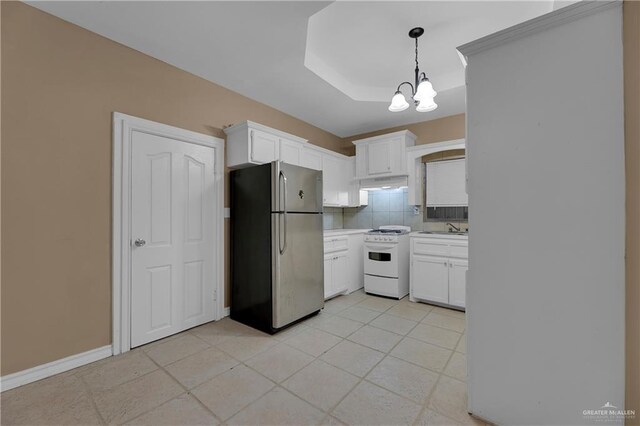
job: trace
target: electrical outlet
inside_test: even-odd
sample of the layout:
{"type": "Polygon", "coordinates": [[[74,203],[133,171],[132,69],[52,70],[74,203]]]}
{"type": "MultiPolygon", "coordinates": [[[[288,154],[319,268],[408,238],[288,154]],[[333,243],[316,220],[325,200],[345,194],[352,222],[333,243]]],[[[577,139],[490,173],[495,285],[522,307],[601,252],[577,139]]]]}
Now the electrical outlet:
{"type": "Polygon", "coordinates": [[[419,207],[417,206],[413,206],[413,214],[417,216],[418,214],[419,216],[419,207]]]}

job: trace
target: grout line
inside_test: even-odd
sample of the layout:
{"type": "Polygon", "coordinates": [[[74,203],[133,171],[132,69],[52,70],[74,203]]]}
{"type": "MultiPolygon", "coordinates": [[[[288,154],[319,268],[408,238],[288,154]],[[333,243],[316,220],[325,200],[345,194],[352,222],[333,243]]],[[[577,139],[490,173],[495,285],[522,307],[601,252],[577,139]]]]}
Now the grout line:
{"type": "MultiPolygon", "coordinates": [[[[144,351],[135,349],[129,350],[129,352],[117,355],[114,357],[109,358],[109,362],[102,364],[87,370],[84,374],[77,373],[73,374],[84,383],[88,390],[91,401],[98,413],[104,424],[109,424],[104,417],[98,408],[95,402],[95,393],[86,381],[84,377],[90,371],[95,368],[98,368],[102,365],[106,365],[111,362],[115,357],[125,356],[129,353],[133,355],[135,351],[142,354],[157,366],[157,365],[144,351]]],[[[160,369],[155,367],[155,369],[129,379],[102,391],[103,392],[110,392],[121,386],[126,385],[156,372],[160,369]]]]}
{"type": "MultiPolygon", "coordinates": [[[[406,338],[410,338],[424,343],[431,344],[431,343],[409,337],[409,335],[418,325],[423,324],[423,321],[414,321],[416,324],[391,348],[379,362],[375,364],[341,400],[329,411],[329,415],[332,415],[335,409],[353,390],[356,387],[364,381],[380,387],[392,393],[417,405],[422,406],[414,422],[414,425],[418,421],[426,410],[430,409],[429,406],[432,397],[443,375],[444,376],[462,382],[466,384],[466,382],[454,377],[450,376],[444,372],[456,351],[457,346],[465,331],[461,333],[457,331],[433,325],[435,327],[460,334],[458,338],[454,349],[446,348],[433,344],[436,346],[450,351],[449,356],[442,369],[442,371],[438,372],[412,362],[395,357],[391,353],[400,342],[406,338]],[[420,404],[383,386],[374,383],[367,379],[367,377],[380,363],[384,361],[387,357],[391,357],[425,369],[437,375],[437,379],[424,402],[425,403],[420,404]]],[[[370,323],[379,317],[379,315],[365,324],[377,328],[370,323]]],[[[449,419],[449,417],[435,410],[431,410],[449,419]]],[[[428,316],[434,309],[431,309],[422,320],[428,316]]],[[[393,307],[393,306],[381,313],[381,315],[385,313],[393,307]]],[[[335,367],[345,371],[347,371],[339,367],[335,367]]],[[[424,323],[430,326],[432,324],[424,323]]],[[[466,353],[462,355],[466,357],[466,353]]],[[[347,338],[342,339],[347,341],[347,338]]]]}
{"type": "MultiPolygon", "coordinates": [[[[234,413],[229,418],[234,416],[259,400],[276,388],[280,388],[296,398],[301,400],[323,413],[322,424],[332,417],[335,410],[354,390],[364,382],[377,386],[412,403],[421,407],[414,422],[418,421],[425,411],[429,409],[429,405],[442,376],[467,383],[461,379],[443,373],[457,351],[466,357],[466,354],[456,350],[466,330],[461,332],[436,325],[422,322],[433,312],[433,308],[426,312],[425,316],[416,321],[387,312],[400,303],[405,303],[404,298],[393,304],[383,311],[379,311],[362,306],[357,306],[368,298],[374,296],[363,295],[357,302],[347,305],[344,309],[330,312],[323,311],[327,319],[338,318],[350,320],[361,324],[358,328],[344,337],[322,329],[312,324],[306,326],[329,334],[339,338],[339,342],[333,345],[318,355],[309,354],[286,343],[290,339],[300,334],[304,329],[281,341],[269,335],[264,335],[273,339],[274,343],[245,360],[241,360],[217,346],[231,338],[247,336],[241,332],[234,333],[221,341],[213,344],[193,333],[193,328],[189,329],[170,337],[163,342],[146,349],[140,349],[139,352],[152,362],[157,368],[149,372],[126,381],[117,385],[116,387],[126,384],[159,370],[165,373],[182,388],[185,392],[170,399],[140,414],[129,421],[134,420],[185,394],[189,395],[218,421],[222,424],[225,422],[194,395],[165,368],[188,357],[209,349],[214,348],[224,353],[239,363],[233,367],[218,374],[196,387],[208,382],[240,365],[244,366],[274,384],[269,390],[234,413]],[[322,409],[286,388],[283,383],[317,360],[358,379],[355,383],[342,398],[327,410],[322,409]],[[371,382],[367,377],[374,369],[388,357],[403,361],[438,375],[423,404],[417,402],[381,385],[371,382]],[[281,344],[310,356],[312,360],[289,375],[279,383],[266,376],[246,363],[281,344]],[[361,377],[321,359],[322,356],[344,341],[357,344],[383,354],[382,358],[377,362],[361,377]],[[451,351],[440,373],[431,369],[397,357],[390,354],[396,347],[407,338],[451,351]],[[206,344],[207,348],[174,361],[166,366],[162,366],[150,357],[147,352],[155,347],[187,334],[206,344]],[[366,325],[401,337],[386,353],[347,339],[366,325]],[[439,345],[410,337],[410,333],[421,324],[424,324],[460,334],[453,349],[443,347],[439,345]],[[415,323],[405,334],[383,329],[370,323],[386,313],[394,317],[415,323]],[[339,315],[351,307],[356,307],[377,313],[375,317],[365,323],[339,315]]],[[[96,404],[93,392],[82,376],[77,376],[81,381],[85,391],[89,396],[93,407],[103,424],[107,424],[96,404]]],[[[450,418],[435,410],[431,410],[445,417],[450,418]]],[[[450,318],[458,318],[453,316],[442,314],[450,318]]],[[[422,308],[412,308],[418,310],[422,308]]]]}
{"type": "MultiPolygon", "coordinates": [[[[428,408],[431,402],[431,398],[432,398],[438,386],[446,368],[452,357],[455,352],[456,351],[451,351],[451,353],[446,363],[445,363],[442,371],[438,376],[437,380],[432,389],[427,399],[423,405],[423,408],[416,420],[417,421],[425,410],[430,408],[428,408]]],[[[450,376],[444,375],[448,377],[450,376]]],[[[440,413],[438,412],[438,414],[442,414],[440,413]]],[[[448,416],[444,416],[447,417],[448,419],[448,416]]]]}
{"type": "MultiPolygon", "coordinates": [[[[190,395],[194,399],[202,406],[205,410],[213,415],[215,419],[222,423],[222,419],[221,419],[201,401],[194,395],[192,394],[190,389],[189,389],[176,379],[171,373],[145,353],[144,353],[156,366],[166,374],[183,389],[185,390],[186,394],[190,395]]],[[[136,418],[140,417],[169,402],[179,397],[184,394],[180,394],[145,412],[136,417],[136,418]]],[[[184,357],[179,360],[173,361],[176,362],[185,359],[194,354],[191,354],[184,357]]],[[[200,353],[209,349],[204,349],[195,353],[200,353]]],[[[174,363],[171,363],[166,365],[168,366],[174,363]]]]}
{"type": "MultiPolygon", "coordinates": [[[[363,377],[359,377],[360,380],[343,396],[337,404],[333,406],[329,412],[332,416],[334,411],[353,391],[357,387],[362,383],[365,379],[380,363],[386,359],[395,348],[403,339],[401,339],[389,349],[388,353],[383,353],[384,356],[365,373],[363,377]]],[[[413,403],[414,402],[403,396],[398,395],[404,399],[413,403]]],[[[417,325],[416,325],[408,332],[411,332],[417,325]]],[[[390,391],[383,387],[382,387],[380,388],[390,391]]],[[[392,308],[390,306],[387,310],[392,308]]],[[[368,384],[372,382],[370,382],[367,380],[368,384]]],[[[372,383],[375,386],[379,386],[377,385],[372,383]]],[[[393,393],[397,395],[397,394],[394,391],[393,393]]],[[[371,320],[372,322],[375,318],[371,320]]],[[[337,419],[341,421],[343,420],[337,419]]]]}
{"type": "MultiPolygon", "coordinates": [[[[364,381],[373,385],[381,388],[401,398],[421,407],[416,419],[417,420],[427,404],[429,396],[423,404],[417,402],[390,389],[367,380],[366,377],[383,361],[388,357],[391,357],[434,373],[438,376],[430,392],[431,395],[440,379],[442,372],[438,372],[396,357],[390,354],[393,349],[412,331],[421,323],[414,321],[415,325],[408,331],[406,335],[401,335],[397,333],[382,329],[371,325],[371,321],[373,321],[385,312],[370,310],[380,314],[373,318],[367,323],[363,323],[353,320],[362,324],[359,328],[345,337],[335,335],[328,331],[317,328],[313,325],[309,325],[309,327],[325,332],[340,338],[342,340],[317,356],[312,355],[315,359],[292,374],[282,381],[283,383],[316,360],[335,368],[358,379],[356,383],[349,389],[341,399],[326,411],[301,397],[297,395],[281,384],[274,381],[248,365],[243,361],[233,358],[247,367],[274,383],[275,387],[279,387],[297,398],[302,400],[311,406],[325,413],[323,420],[333,416],[334,411],[352,392],[357,387],[364,381]],[[348,341],[366,348],[383,354],[383,357],[366,372],[364,376],[360,377],[340,367],[329,363],[321,359],[322,356],[344,341],[348,341]],[[388,332],[401,337],[386,353],[347,339],[348,337],[367,325],[377,329],[388,332]]],[[[258,356],[270,348],[267,349],[247,359],[247,361],[258,356]]],[[[331,314],[327,313],[328,317],[338,316],[339,312],[331,314]]],[[[451,357],[451,354],[443,366],[443,372],[451,357]]],[[[255,402],[255,400],[238,411],[239,412],[255,402]]],[[[291,347],[285,343],[287,339],[281,343],[291,347]]],[[[271,388],[268,392],[272,391],[275,388],[271,388]]],[[[256,400],[261,399],[266,393],[256,400]]],[[[386,310],[390,310],[395,304],[386,310]]],[[[452,352],[454,350],[446,349],[452,352]]],[[[303,351],[304,354],[310,355],[303,351]]],[[[238,413],[234,413],[231,417],[238,413]]]]}
{"type": "MultiPolygon", "coordinates": [[[[408,337],[414,340],[420,341],[420,342],[424,343],[444,349],[456,352],[463,353],[455,350],[463,334],[456,332],[454,333],[460,334],[460,335],[456,341],[455,347],[451,348],[447,347],[440,344],[429,341],[423,340],[423,339],[412,336],[407,335],[404,337],[408,337]]],[[[451,331],[453,330],[449,330],[447,331],[451,331]]]]}
{"type": "MultiPolygon", "coordinates": [[[[412,362],[395,357],[391,353],[396,346],[402,342],[405,338],[409,338],[409,334],[419,325],[424,323],[407,319],[416,323],[404,336],[390,331],[378,328],[370,323],[379,317],[398,304],[396,303],[382,312],[362,307],[360,308],[375,312],[379,314],[368,322],[364,323],[352,319],[350,320],[358,322],[363,325],[346,337],[336,336],[342,340],[317,356],[312,355],[315,360],[329,365],[359,379],[339,401],[326,411],[295,394],[281,384],[276,383],[276,387],[280,387],[297,398],[301,399],[313,407],[320,410],[321,412],[326,413],[322,422],[323,422],[330,417],[335,417],[333,415],[335,410],[361,383],[365,381],[379,387],[412,403],[421,407],[414,421],[414,423],[418,420],[425,410],[427,410],[432,396],[439,383],[442,376],[446,376],[459,381],[461,380],[444,374],[444,370],[450,361],[454,353],[456,352],[455,349],[445,348],[438,345],[433,345],[449,351],[450,351],[449,356],[443,366],[442,371],[438,372],[412,362]],[[370,325],[372,327],[395,334],[402,338],[386,353],[376,350],[365,345],[361,345],[362,346],[380,353],[384,355],[378,362],[371,367],[363,377],[360,377],[340,367],[328,363],[320,358],[325,353],[329,351],[342,342],[346,340],[355,344],[360,344],[356,342],[353,342],[347,339],[350,336],[366,325],[370,325]],[[437,374],[437,378],[424,403],[420,404],[410,399],[391,390],[370,381],[366,378],[380,363],[384,361],[388,356],[416,366],[422,368],[435,374],[437,374]]],[[[347,309],[358,305],[361,301],[349,306],[343,310],[331,313],[325,312],[328,317],[338,316],[342,318],[350,319],[350,318],[343,317],[339,314],[347,309]]],[[[456,343],[456,348],[463,334],[457,331],[433,325],[433,326],[460,334],[456,343]]],[[[312,363],[309,363],[289,376],[284,382],[312,363]]],[[[309,327],[328,333],[335,336],[334,334],[316,327],[312,323],[309,327]]],[[[432,311],[431,308],[422,319],[426,318],[432,311]]],[[[261,373],[248,366],[247,367],[264,377],[261,373]]],[[[432,344],[428,342],[424,342],[419,339],[413,339],[423,343],[432,344]]],[[[432,410],[443,416],[448,418],[450,418],[434,410],[432,410]]],[[[285,343],[287,339],[286,340],[279,343],[285,343]]],[[[270,380],[275,383],[272,379],[266,378],[270,380]]],[[[244,362],[240,361],[245,366],[244,362]]],[[[400,318],[405,319],[407,318],[397,317],[400,318]]],[[[250,405],[256,401],[253,401],[250,405]]]]}
{"type": "MultiPolygon", "coordinates": [[[[387,354],[384,353],[371,348],[367,348],[383,354],[384,355],[379,362],[372,366],[362,378],[340,367],[338,367],[328,363],[320,358],[323,355],[347,339],[343,337],[334,335],[323,330],[315,329],[325,332],[341,339],[339,342],[333,345],[318,355],[317,356],[309,354],[303,351],[302,352],[314,357],[314,361],[312,361],[291,375],[286,379],[282,381],[285,381],[313,362],[317,360],[340,370],[352,376],[357,378],[358,380],[340,400],[329,409],[326,411],[297,395],[296,395],[288,389],[257,371],[243,361],[233,358],[235,359],[247,367],[274,383],[275,383],[276,387],[280,387],[289,393],[297,398],[302,400],[308,404],[326,414],[323,419],[328,417],[332,415],[334,409],[363,381],[365,376],[375,368],[380,362],[386,358],[387,354]]],[[[241,409],[230,417],[236,414],[263,397],[263,395],[257,399],[241,409]]],[[[328,316],[336,316],[337,312],[332,314],[327,313],[328,316]]],[[[389,350],[391,351],[402,339],[401,339],[389,350]]],[[[249,358],[245,361],[247,361],[260,354],[257,354],[249,358]]],[[[375,311],[381,315],[384,312],[375,311]]],[[[363,326],[368,324],[369,323],[364,323],[363,326]]],[[[408,400],[406,397],[401,397],[408,400]]],[[[374,318],[371,321],[379,316],[379,315],[374,318]]],[[[359,344],[354,342],[350,343],[359,344]]],[[[269,393],[273,388],[268,391],[269,393]]],[[[390,306],[388,309],[392,308],[390,306]]],[[[229,355],[233,357],[230,353],[229,355]]],[[[311,326],[309,327],[316,328],[311,326]]],[[[360,346],[367,347],[362,345],[360,346]]],[[[285,341],[289,339],[285,339],[285,341]]]]}
{"type": "MultiPolygon", "coordinates": [[[[368,348],[378,352],[382,353],[384,356],[366,372],[363,377],[358,377],[359,381],[352,387],[350,391],[346,393],[340,401],[332,407],[329,413],[332,414],[336,407],[358,386],[364,381],[368,374],[376,368],[383,360],[387,358],[396,346],[403,340],[404,336],[397,342],[389,349],[388,353],[381,352],[363,345],[360,345],[368,348]]],[[[398,304],[396,303],[392,306],[391,306],[384,311],[379,313],[379,315],[373,318],[368,322],[363,325],[370,325],[371,321],[375,320],[377,318],[385,312],[398,304]]],[[[333,366],[341,370],[353,375],[353,374],[339,367],[333,366]]],[[[409,332],[410,333],[419,323],[416,323],[409,332]]],[[[355,344],[360,344],[356,342],[349,341],[355,344]]],[[[355,331],[349,335],[348,337],[354,333],[355,331]]],[[[347,340],[347,338],[343,338],[343,340],[347,340]]],[[[367,308],[362,308],[365,309],[367,308]]],[[[333,364],[328,364],[331,365],[333,364]]],[[[385,389],[387,388],[382,388],[385,389]]]]}
{"type": "Polygon", "coordinates": [[[85,390],[85,392],[89,398],[90,401],[92,406],[97,414],[99,419],[100,419],[102,425],[106,425],[107,423],[104,418],[102,414],[98,408],[96,403],[94,399],[93,392],[92,390],[84,379],[85,378],[80,375],[74,375],[81,383],[85,390]]]}

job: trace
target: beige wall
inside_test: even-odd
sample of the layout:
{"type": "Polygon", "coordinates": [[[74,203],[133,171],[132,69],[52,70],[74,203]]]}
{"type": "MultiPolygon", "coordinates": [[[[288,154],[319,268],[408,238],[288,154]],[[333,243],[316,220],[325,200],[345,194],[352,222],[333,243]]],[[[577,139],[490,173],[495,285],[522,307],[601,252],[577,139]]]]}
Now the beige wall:
{"type": "Polygon", "coordinates": [[[111,132],[112,112],[116,111],[223,138],[222,126],[248,119],[309,139],[311,143],[339,151],[343,145],[340,138],[276,110],[23,4],[16,2],[2,2],[2,193],[2,302],[1,375],[7,374],[109,344],[111,340],[111,132]]]}
{"type": "Polygon", "coordinates": [[[423,144],[451,140],[460,139],[465,137],[465,116],[464,113],[433,120],[385,129],[373,132],[356,135],[343,139],[346,145],[344,149],[351,149],[350,155],[355,155],[355,148],[351,142],[356,140],[407,129],[414,133],[417,137],[416,144],[423,144]]]}
{"type": "Polygon", "coordinates": [[[624,19],[623,23],[624,29],[623,37],[624,47],[625,121],[626,194],[626,225],[627,229],[626,248],[626,387],[626,408],[635,410],[637,417],[626,424],[640,425],[640,2],[627,0],[623,3],[624,19]]]}

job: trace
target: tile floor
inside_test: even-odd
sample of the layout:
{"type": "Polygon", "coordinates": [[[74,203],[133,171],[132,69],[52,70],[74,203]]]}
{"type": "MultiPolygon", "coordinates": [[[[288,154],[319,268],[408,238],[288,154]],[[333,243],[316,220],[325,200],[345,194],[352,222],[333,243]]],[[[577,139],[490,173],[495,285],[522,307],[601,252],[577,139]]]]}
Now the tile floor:
{"type": "Polygon", "coordinates": [[[433,306],[370,296],[361,291],[328,301],[320,314],[274,336],[269,336],[226,318],[135,349],[123,355],[110,358],[1,394],[1,424],[57,424],[240,425],[300,425],[313,424],[392,425],[428,425],[483,424],[466,413],[466,370],[464,313],[433,306]]]}

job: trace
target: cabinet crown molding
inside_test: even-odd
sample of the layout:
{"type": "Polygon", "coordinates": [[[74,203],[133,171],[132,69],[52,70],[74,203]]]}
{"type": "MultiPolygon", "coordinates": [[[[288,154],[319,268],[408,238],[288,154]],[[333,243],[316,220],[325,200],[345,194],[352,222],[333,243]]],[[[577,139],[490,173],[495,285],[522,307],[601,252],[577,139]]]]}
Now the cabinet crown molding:
{"type": "Polygon", "coordinates": [[[223,129],[226,135],[230,135],[240,131],[251,129],[263,131],[282,138],[294,141],[301,143],[308,143],[308,140],[285,132],[277,129],[273,128],[248,120],[247,120],[223,129]]]}
{"type": "Polygon", "coordinates": [[[417,136],[409,130],[404,130],[371,137],[352,141],[352,143],[356,146],[363,143],[368,143],[379,140],[387,139],[399,136],[405,137],[406,146],[411,146],[415,145],[415,141],[417,140],[417,136]]]}

